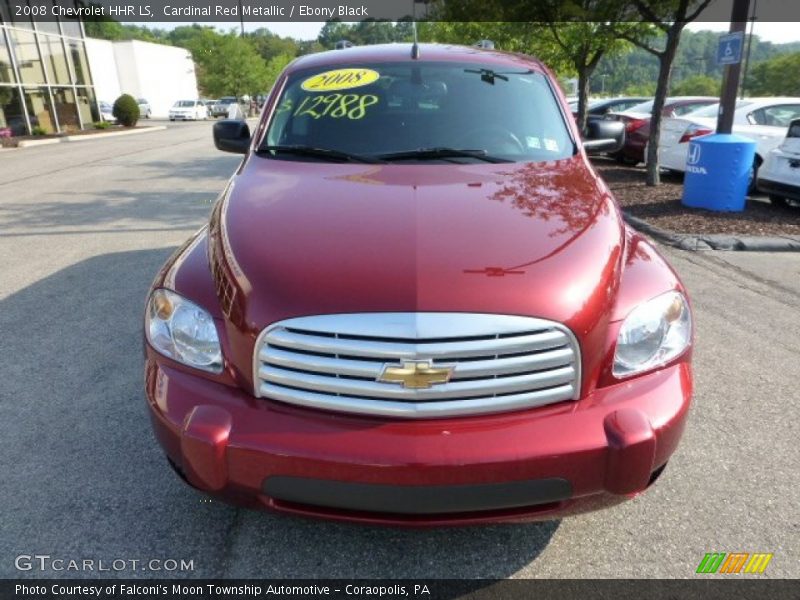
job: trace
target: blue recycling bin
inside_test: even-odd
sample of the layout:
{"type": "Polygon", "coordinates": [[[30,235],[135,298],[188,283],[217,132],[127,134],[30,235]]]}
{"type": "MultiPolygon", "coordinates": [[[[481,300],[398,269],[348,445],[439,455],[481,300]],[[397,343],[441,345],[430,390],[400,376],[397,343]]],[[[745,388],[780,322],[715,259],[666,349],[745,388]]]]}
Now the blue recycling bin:
{"type": "Polygon", "coordinates": [[[752,170],[756,147],[756,142],[751,139],[734,134],[713,134],[698,138],[690,142],[688,149],[682,203],[687,206],[715,211],[727,211],[736,212],[744,210],[749,184],[753,175],[752,170]]]}

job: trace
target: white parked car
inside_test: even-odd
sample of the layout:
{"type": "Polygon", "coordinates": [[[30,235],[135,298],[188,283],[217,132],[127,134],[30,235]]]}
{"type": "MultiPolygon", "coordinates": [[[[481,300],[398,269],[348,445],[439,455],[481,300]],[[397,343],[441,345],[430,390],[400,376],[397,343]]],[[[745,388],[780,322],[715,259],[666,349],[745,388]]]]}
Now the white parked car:
{"type": "Polygon", "coordinates": [[[759,171],[757,185],[758,189],[767,194],[774,204],[785,204],[787,200],[800,201],[800,118],[792,122],[787,132],[786,138],[779,146],[768,153],[759,171]]]}
{"type": "Polygon", "coordinates": [[[178,100],[169,111],[169,117],[170,121],[181,120],[196,120],[208,118],[208,110],[204,103],[199,100],[178,100]]]}
{"type": "Polygon", "coordinates": [[[146,99],[142,98],[137,98],[137,104],[139,108],[141,118],[149,119],[152,115],[151,107],[149,103],[146,99]]]}
{"type": "MultiPolygon", "coordinates": [[[[736,102],[732,132],[753,139],[757,144],[754,171],[754,175],[770,151],[777,147],[785,136],[790,122],[800,116],[800,97],[775,97],[771,98],[746,98],[736,102]]],[[[689,140],[715,132],[719,106],[718,102],[678,118],[663,119],[659,145],[659,165],[667,170],[685,172],[689,140]]]]}

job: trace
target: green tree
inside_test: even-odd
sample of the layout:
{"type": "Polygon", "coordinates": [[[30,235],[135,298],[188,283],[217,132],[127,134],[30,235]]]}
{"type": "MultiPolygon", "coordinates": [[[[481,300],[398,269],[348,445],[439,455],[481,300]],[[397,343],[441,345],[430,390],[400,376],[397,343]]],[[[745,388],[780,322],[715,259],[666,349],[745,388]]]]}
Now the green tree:
{"type": "Polygon", "coordinates": [[[115,100],[112,109],[112,113],[119,123],[126,127],[132,127],[136,125],[140,115],[139,107],[135,99],[130,94],[123,94],[115,100]]]}
{"type": "Polygon", "coordinates": [[[455,22],[475,16],[492,21],[505,21],[472,24],[473,42],[482,37],[489,37],[495,41],[502,40],[501,48],[536,55],[562,76],[574,74],[578,79],[578,122],[582,129],[585,123],[590,80],[603,55],[622,53],[630,45],[620,39],[622,31],[640,37],[652,28],[634,20],[623,18],[630,14],[630,2],[618,0],[519,0],[510,3],[506,0],[461,0],[457,3],[437,4],[437,18],[455,22]],[[477,29],[493,28],[491,35],[476,37],[477,29]]]}
{"type": "Polygon", "coordinates": [[[263,59],[268,62],[273,58],[280,55],[296,56],[298,52],[298,45],[296,41],[291,38],[284,38],[275,34],[264,28],[260,28],[246,35],[256,50],[263,59]]]}
{"type": "MultiPolygon", "coordinates": [[[[577,120],[580,130],[585,129],[590,80],[602,57],[606,55],[622,53],[628,49],[630,45],[619,38],[621,31],[631,32],[636,28],[642,28],[641,24],[617,21],[612,15],[608,20],[575,22],[552,21],[548,25],[548,30],[563,61],[568,63],[578,77],[578,115],[577,120]]],[[[594,0],[583,1],[584,9],[590,10],[594,0]]]]}
{"type": "Polygon", "coordinates": [[[288,54],[280,54],[274,57],[268,62],[266,67],[267,75],[267,87],[265,90],[273,85],[283,70],[295,57],[293,55],[286,53],[288,54]]]}
{"type": "Polygon", "coordinates": [[[185,48],[193,51],[196,47],[200,38],[211,39],[218,34],[213,27],[206,25],[200,25],[196,23],[189,26],[181,26],[177,27],[168,33],[168,41],[173,45],[185,48]]]}
{"type": "Polygon", "coordinates": [[[645,159],[647,166],[646,182],[648,186],[654,186],[660,183],[658,159],[658,148],[663,110],[670,84],[671,71],[683,30],[688,23],[695,20],[712,0],[631,0],[632,10],[628,18],[639,17],[659,30],[663,33],[658,39],[654,39],[651,33],[645,31],[623,32],[622,37],[655,56],[660,62],[649,135],[647,155],[645,159]]]}
{"type": "Polygon", "coordinates": [[[350,25],[341,22],[337,20],[330,20],[325,22],[316,40],[326,49],[333,49],[337,41],[349,39],[352,29],[350,25]]]}
{"type": "Polygon", "coordinates": [[[119,23],[110,19],[96,20],[95,19],[89,20],[84,20],[84,28],[87,36],[89,37],[113,41],[125,39],[130,39],[129,34],[123,26],[119,23]]]}
{"type": "Polygon", "coordinates": [[[674,84],[672,88],[671,94],[681,96],[690,96],[694,95],[701,96],[719,96],[722,84],[720,79],[701,74],[692,76],[674,84]]]}
{"type": "Polygon", "coordinates": [[[800,96],[800,51],[795,53],[780,55],[752,66],[748,75],[746,85],[747,93],[756,96],[768,96],[772,95],[783,96],[800,96]]]}
{"type": "Polygon", "coordinates": [[[480,22],[458,21],[433,21],[418,23],[418,35],[420,42],[430,42],[472,45],[480,40],[491,39],[499,50],[522,53],[537,57],[561,75],[574,75],[574,68],[560,50],[548,32],[548,27],[545,23],[531,22],[480,22]]]}
{"type": "Polygon", "coordinates": [[[621,94],[628,96],[654,96],[656,85],[655,81],[644,81],[646,82],[629,84],[624,88],[622,90],[621,94]]]}
{"type": "Polygon", "coordinates": [[[216,97],[227,95],[241,96],[246,95],[254,96],[265,91],[269,83],[269,75],[266,64],[248,39],[239,37],[234,32],[225,35],[203,36],[192,50],[193,57],[202,68],[200,72],[200,87],[206,94],[216,97]]]}
{"type": "Polygon", "coordinates": [[[337,20],[327,21],[319,33],[317,40],[324,49],[333,49],[337,42],[344,40],[349,41],[356,45],[367,45],[400,42],[410,42],[412,38],[411,24],[407,21],[400,21],[396,23],[384,20],[368,19],[355,23],[344,23],[337,20]]]}

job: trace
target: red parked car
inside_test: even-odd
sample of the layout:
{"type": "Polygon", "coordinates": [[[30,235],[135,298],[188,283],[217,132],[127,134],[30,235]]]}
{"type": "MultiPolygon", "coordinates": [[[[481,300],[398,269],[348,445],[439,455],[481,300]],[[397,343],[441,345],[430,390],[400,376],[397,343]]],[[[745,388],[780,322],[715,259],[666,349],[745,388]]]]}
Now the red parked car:
{"type": "Polygon", "coordinates": [[[393,44],[307,55],[293,62],[278,79],[253,135],[243,121],[221,121],[214,128],[216,146],[245,156],[213,209],[209,222],[169,259],[153,283],[145,315],[146,393],[156,436],[174,469],[190,484],[223,500],[297,514],[365,522],[429,525],[551,518],[616,504],[645,490],[659,477],[680,439],[692,395],[692,323],[686,293],[676,274],[648,241],[625,225],[614,198],[587,160],[587,151],[608,152],[622,144],[623,126],[609,121],[590,126],[588,141],[582,141],[552,72],[530,57],[467,47],[393,44]]]}
{"type": "MultiPolygon", "coordinates": [[[[646,150],[650,134],[650,123],[654,101],[649,100],[624,111],[606,115],[606,119],[624,122],[626,131],[624,147],[619,151],[612,154],[619,162],[631,164],[638,164],[646,161],[646,150]]],[[[666,118],[681,116],[712,104],[718,103],[720,98],[704,97],[675,96],[667,98],[661,115],[666,118]]]]}

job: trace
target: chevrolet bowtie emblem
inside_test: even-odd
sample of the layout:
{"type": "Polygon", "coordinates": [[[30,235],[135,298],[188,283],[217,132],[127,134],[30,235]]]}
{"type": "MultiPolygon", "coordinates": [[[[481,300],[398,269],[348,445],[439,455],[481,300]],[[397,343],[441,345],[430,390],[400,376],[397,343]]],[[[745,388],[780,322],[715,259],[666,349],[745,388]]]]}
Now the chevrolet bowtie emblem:
{"type": "Polygon", "coordinates": [[[433,366],[430,361],[419,361],[403,360],[400,365],[386,364],[378,380],[381,382],[402,384],[404,388],[415,389],[422,389],[429,388],[433,385],[447,383],[451,377],[454,367],[451,365],[433,366]]]}

